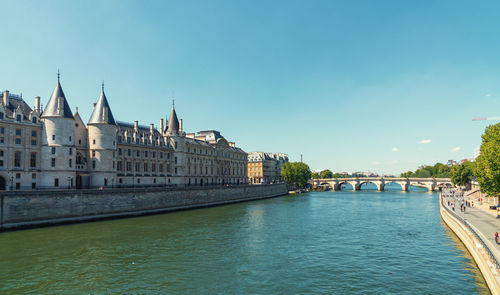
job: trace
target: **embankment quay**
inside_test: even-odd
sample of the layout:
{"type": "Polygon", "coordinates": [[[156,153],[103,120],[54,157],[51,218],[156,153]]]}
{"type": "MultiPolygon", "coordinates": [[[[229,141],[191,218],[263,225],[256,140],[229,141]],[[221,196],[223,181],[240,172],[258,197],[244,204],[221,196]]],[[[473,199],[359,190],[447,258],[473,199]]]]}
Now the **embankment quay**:
{"type": "Polygon", "coordinates": [[[79,190],[21,191],[9,191],[0,193],[0,230],[5,230],[38,227],[50,225],[135,216],[219,205],[274,197],[283,195],[287,193],[285,184],[268,184],[266,185],[248,185],[180,188],[157,188],[94,190],[79,190]]]}
{"type": "Polygon", "coordinates": [[[379,191],[383,191],[385,186],[386,185],[395,183],[400,185],[402,191],[408,191],[409,186],[414,186],[428,189],[430,191],[436,191],[440,186],[450,184],[451,186],[451,180],[448,178],[401,178],[367,177],[362,178],[337,178],[315,179],[311,180],[313,185],[329,185],[334,190],[342,190],[342,185],[347,184],[353,185],[352,186],[355,191],[361,190],[362,184],[374,183],[379,191]]]}
{"type": "Polygon", "coordinates": [[[442,193],[440,196],[440,214],[443,220],[456,234],[470,252],[483,275],[492,294],[500,294],[500,246],[495,240],[494,235],[500,228],[500,220],[480,209],[473,207],[466,206],[464,211],[460,209],[465,199],[456,197],[451,194],[442,193]]]}

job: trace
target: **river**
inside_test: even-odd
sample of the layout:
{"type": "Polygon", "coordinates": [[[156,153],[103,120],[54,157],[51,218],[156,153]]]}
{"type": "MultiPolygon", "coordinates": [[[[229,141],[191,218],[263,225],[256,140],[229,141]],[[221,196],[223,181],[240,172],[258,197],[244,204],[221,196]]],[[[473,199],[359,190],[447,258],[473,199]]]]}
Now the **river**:
{"type": "Polygon", "coordinates": [[[439,215],[438,194],[419,191],[403,192],[393,190],[379,192],[370,189],[365,191],[318,192],[195,210],[176,212],[168,214],[0,233],[0,294],[390,294],[489,294],[486,284],[470,255],[456,237],[442,222],[439,215]]]}

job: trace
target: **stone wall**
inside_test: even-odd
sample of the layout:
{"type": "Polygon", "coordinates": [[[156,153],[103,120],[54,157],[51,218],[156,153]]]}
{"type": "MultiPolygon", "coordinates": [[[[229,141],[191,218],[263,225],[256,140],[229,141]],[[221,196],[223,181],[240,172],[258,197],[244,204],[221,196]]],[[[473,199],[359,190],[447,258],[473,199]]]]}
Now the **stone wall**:
{"type": "Polygon", "coordinates": [[[269,185],[245,185],[225,187],[171,188],[120,189],[99,191],[100,190],[38,191],[24,191],[4,192],[0,194],[0,230],[34,227],[56,224],[78,222],[103,219],[159,213],[163,212],[204,207],[267,198],[285,195],[287,191],[284,184],[271,184],[269,185]]]}

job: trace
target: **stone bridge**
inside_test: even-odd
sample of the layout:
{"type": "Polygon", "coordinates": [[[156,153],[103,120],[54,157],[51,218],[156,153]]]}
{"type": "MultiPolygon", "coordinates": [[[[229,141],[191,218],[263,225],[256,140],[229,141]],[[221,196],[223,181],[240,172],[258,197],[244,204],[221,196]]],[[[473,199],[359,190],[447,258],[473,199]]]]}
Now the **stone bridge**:
{"type": "Polygon", "coordinates": [[[396,183],[400,185],[403,191],[408,191],[409,185],[413,186],[425,188],[431,191],[437,190],[441,185],[452,184],[450,178],[401,178],[393,177],[395,178],[373,177],[365,177],[363,178],[337,178],[317,179],[313,179],[309,182],[315,185],[328,185],[335,191],[341,190],[342,184],[351,184],[355,191],[361,190],[361,186],[364,184],[372,183],[376,185],[379,191],[383,191],[386,184],[396,183]]]}

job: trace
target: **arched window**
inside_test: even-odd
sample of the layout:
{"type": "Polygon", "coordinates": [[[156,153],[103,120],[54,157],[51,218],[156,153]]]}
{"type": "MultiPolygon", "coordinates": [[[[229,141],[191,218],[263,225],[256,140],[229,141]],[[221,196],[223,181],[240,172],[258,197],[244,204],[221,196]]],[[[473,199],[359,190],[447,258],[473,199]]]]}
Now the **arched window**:
{"type": "Polygon", "coordinates": [[[83,163],[82,158],[83,160],[82,154],[79,152],[77,152],[76,159],[76,164],[78,165],[82,165],[83,163]]]}

